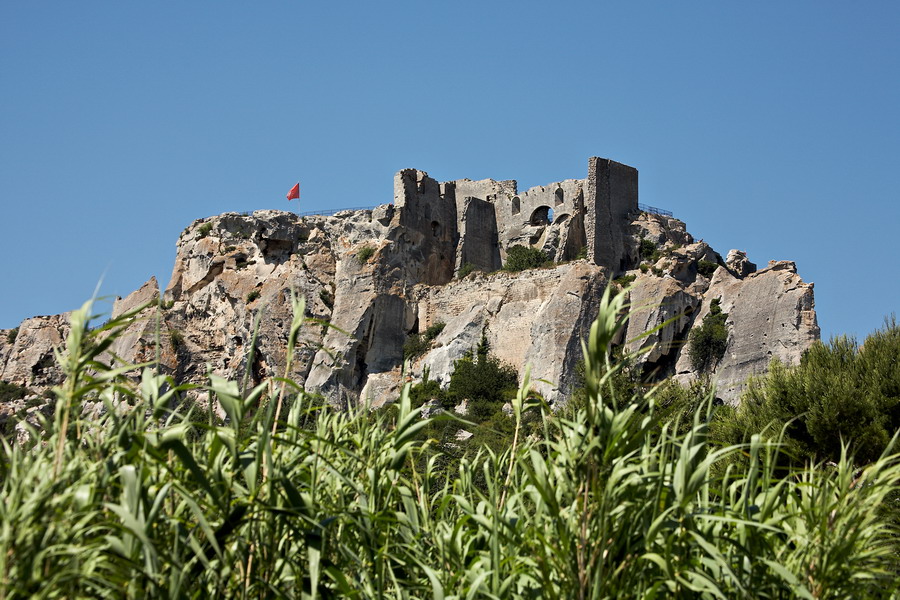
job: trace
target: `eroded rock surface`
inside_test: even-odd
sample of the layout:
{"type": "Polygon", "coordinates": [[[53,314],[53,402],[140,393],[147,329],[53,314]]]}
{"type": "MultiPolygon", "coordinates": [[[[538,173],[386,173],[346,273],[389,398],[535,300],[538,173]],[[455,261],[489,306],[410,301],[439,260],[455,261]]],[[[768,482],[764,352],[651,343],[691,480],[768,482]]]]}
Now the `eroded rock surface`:
{"type": "MultiPolygon", "coordinates": [[[[719,299],[721,308],[728,316],[726,322],[729,333],[726,351],[715,370],[719,396],[727,402],[736,403],[747,377],[764,373],[773,358],[785,364],[797,364],[803,352],[820,337],[814,306],[813,284],[803,282],[797,273],[795,263],[788,261],[770,261],[768,267],[750,274],[742,280],[723,268],[717,269],[707,290],[701,310],[697,313],[695,323],[699,323],[707,316],[712,299],[719,299]]],[[[685,351],[678,358],[676,369],[680,379],[687,380],[697,377],[685,351]]]]}

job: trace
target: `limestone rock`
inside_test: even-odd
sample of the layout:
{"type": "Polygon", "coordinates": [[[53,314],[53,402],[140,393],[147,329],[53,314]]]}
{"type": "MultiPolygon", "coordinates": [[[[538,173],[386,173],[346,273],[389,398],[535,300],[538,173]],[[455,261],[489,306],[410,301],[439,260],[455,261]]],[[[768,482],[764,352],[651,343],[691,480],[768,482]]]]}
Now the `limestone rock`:
{"type": "Polygon", "coordinates": [[[648,275],[640,275],[631,289],[630,300],[633,312],[627,325],[626,348],[629,352],[636,352],[643,348],[644,352],[638,356],[636,364],[649,369],[662,362],[667,357],[672,363],[682,347],[685,333],[690,324],[690,316],[700,303],[700,299],[686,291],[685,286],[674,278],[648,275]],[[643,338],[639,339],[642,335],[660,326],[661,328],[643,338]]]}
{"type": "Polygon", "coordinates": [[[608,277],[604,268],[581,263],[571,263],[548,269],[539,269],[517,274],[503,273],[476,276],[439,287],[419,287],[418,314],[422,332],[430,324],[443,321],[447,325],[434,342],[434,346],[412,369],[418,377],[428,368],[430,378],[447,386],[455,362],[475,349],[484,334],[492,352],[501,360],[515,367],[522,377],[529,364],[534,385],[551,402],[558,402],[567,396],[575,382],[575,366],[581,356],[580,340],[586,337],[608,277]],[[541,383],[537,379],[544,379],[553,383],[541,383]]]}
{"type": "Polygon", "coordinates": [[[46,388],[61,383],[63,379],[62,371],[58,368],[53,350],[62,346],[69,332],[69,312],[59,315],[34,317],[26,320],[19,326],[16,338],[8,352],[6,360],[0,373],[0,380],[24,387],[46,388]]]}
{"type": "MultiPolygon", "coordinates": [[[[693,325],[698,326],[708,313],[712,299],[719,298],[722,310],[729,315],[726,321],[729,334],[725,355],[715,368],[714,377],[717,382],[719,397],[730,403],[737,402],[747,377],[765,372],[771,360],[775,358],[788,365],[797,364],[803,352],[819,339],[820,333],[814,308],[813,284],[803,282],[797,273],[794,263],[787,261],[771,261],[768,268],[747,275],[744,279],[739,279],[725,269],[717,269],[693,325]]],[[[676,367],[681,380],[688,380],[695,377],[687,352],[682,352],[676,367]]]]}
{"type": "Polygon", "coordinates": [[[728,254],[725,263],[727,267],[736,277],[743,278],[757,270],[757,266],[748,260],[745,252],[735,249],[731,249],[728,254]]]}

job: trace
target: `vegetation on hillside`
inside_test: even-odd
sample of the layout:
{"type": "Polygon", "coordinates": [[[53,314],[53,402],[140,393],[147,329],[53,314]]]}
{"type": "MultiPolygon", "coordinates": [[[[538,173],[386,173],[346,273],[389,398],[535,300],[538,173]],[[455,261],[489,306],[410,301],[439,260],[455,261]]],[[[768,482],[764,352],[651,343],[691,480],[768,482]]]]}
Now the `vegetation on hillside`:
{"type": "Polygon", "coordinates": [[[693,367],[699,372],[705,373],[711,370],[716,366],[723,356],[727,347],[728,333],[726,322],[728,315],[721,310],[720,301],[717,297],[711,301],[709,313],[705,317],[701,325],[691,330],[688,348],[689,357],[693,367]]]}
{"type": "Polygon", "coordinates": [[[507,256],[506,261],[503,266],[503,270],[514,272],[541,267],[549,260],[546,254],[540,249],[529,246],[513,245],[507,251],[507,256]]]}
{"type": "Polygon", "coordinates": [[[717,435],[725,442],[742,442],[749,432],[784,432],[784,438],[793,455],[800,461],[838,461],[846,444],[858,460],[865,463],[877,460],[900,428],[900,326],[892,316],[883,328],[868,336],[861,347],[852,337],[838,337],[827,343],[815,343],[803,356],[799,366],[788,368],[776,361],[772,363],[768,374],[751,382],[737,409],[723,408],[716,424],[717,435]]]}
{"type": "Polygon", "coordinates": [[[404,358],[408,360],[416,358],[420,356],[430,349],[433,341],[443,330],[446,324],[443,322],[436,322],[429,326],[423,334],[413,333],[408,336],[403,348],[404,358]]]}
{"type": "MultiPolygon", "coordinates": [[[[757,434],[742,444],[713,447],[709,444],[710,395],[682,431],[657,420],[659,389],[638,387],[632,395],[614,385],[623,363],[611,357],[611,343],[625,319],[624,297],[606,294],[584,350],[584,403],[555,416],[525,382],[512,399],[512,438],[508,446],[463,456],[454,475],[436,474],[435,442],[419,435],[432,424],[413,405],[407,385],[394,408],[373,413],[332,411],[285,377],[249,389],[212,375],[206,387],[180,386],[150,366],[104,365],[95,359],[137,314],[123,315],[92,331],[88,326],[91,304],[71,314],[72,329],[62,360],[67,380],[56,389],[57,411],[33,435],[33,444],[0,446],[0,597],[382,598],[386,597],[479,598],[878,598],[897,593],[897,539],[880,510],[900,481],[900,455],[886,453],[861,469],[846,451],[832,464],[781,467],[782,446],[757,434]],[[200,393],[218,403],[228,417],[186,411],[186,397],[200,393]],[[88,399],[106,406],[100,415],[85,417],[80,409],[88,399]],[[524,434],[527,413],[536,414],[538,434],[524,434]]],[[[304,313],[303,301],[295,301],[286,357],[291,361],[304,313]]]]}

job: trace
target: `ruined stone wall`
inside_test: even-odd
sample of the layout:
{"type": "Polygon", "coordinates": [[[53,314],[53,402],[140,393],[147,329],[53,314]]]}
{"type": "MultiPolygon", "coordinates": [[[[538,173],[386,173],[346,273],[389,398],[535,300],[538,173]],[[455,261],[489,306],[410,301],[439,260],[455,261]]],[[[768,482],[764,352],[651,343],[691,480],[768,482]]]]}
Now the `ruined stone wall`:
{"type": "Polygon", "coordinates": [[[406,169],[396,174],[394,184],[394,203],[397,210],[398,223],[404,230],[402,234],[408,236],[407,243],[421,255],[421,273],[412,274],[411,279],[432,285],[441,285],[451,280],[454,273],[456,250],[459,237],[457,211],[455,197],[442,192],[442,186],[424,172],[412,169],[406,169]]]}
{"type": "Polygon", "coordinates": [[[496,218],[495,205],[487,201],[473,197],[467,197],[463,200],[459,226],[460,238],[457,254],[456,263],[457,270],[468,264],[479,270],[490,272],[500,269],[502,265],[496,218]]]}
{"type": "Polygon", "coordinates": [[[534,187],[519,194],[515,180],[457,180],[438,184],[423,171],[407,170],[399,172],[395,179],[395,204],[401,208],[401,224],[409,229],[417,244],[431,236],[439,239],[426,250],[432,255],[428,283],[446,282],[454,271],[469,263],[484,271],[496,270],[502,265],[509,247],[517,244],[541,249],[555,262],[574,259],[587,247],[586,255],[593,263],[619,272],[628,268],[631,261],[625,244],[631,215],[638,210],[637,170],[610,159],[589,158],[587,179],[570,179],[534,187]],[[445,261],[451,248],[455,259],[451,268],[445,261]]]}
{"type": "Polygon", "coordinates": [[[594,263],[611,269],[615,272],[621,272],[629,268],[626,260],[625,243],[630,214],[638,212],[638,171],[632,167],[607,159],[592,157],[589,161],[585,200],[585,225],[588,247],[588,255],[594,263]]]}
{"type": "Polygon", "coordinates": [[[534,187],[519,195],[521,211],[512,221],[510,231],[517,231],[518,235],[511,235],[502,242],[505,248],[517,244],[534,246],[540,248],[553,260],[557,262],[573,259],[585,243],[583,222],[584,216],[584,180],[568,180],[534,187]]]}

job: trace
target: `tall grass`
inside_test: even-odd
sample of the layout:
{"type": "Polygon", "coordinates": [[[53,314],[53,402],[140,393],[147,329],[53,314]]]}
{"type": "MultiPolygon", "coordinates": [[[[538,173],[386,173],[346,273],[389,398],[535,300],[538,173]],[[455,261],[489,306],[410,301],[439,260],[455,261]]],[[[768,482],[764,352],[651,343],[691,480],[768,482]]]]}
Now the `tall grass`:
{"type": "MultiPolygon", "coordinates": [[[[623,297],[606,295],[585,347],[587,402],[566,416],[553,414],[523,386],[513,404],[518,434],[505,453],[486,451],[464,459],[454,479],[435,474],[436,458],[418,434],[426,424],[404,390],[393,412],[337,411],[320,405],[285,377],[243,391],[237,383],[213,376],[204,389],[187,389],[156,373],[152,365],[107,367],[95,358],[137,314],[116,318],[99,330],[89,330],[90,303],[72,316],[73,331],[61,360],[68,378],[57,390],[57,414],[23,446],[3,442],[0,517],[0,598],[330,598],[868,598],[897,596],[896,534],[880,518],[880,510],[900,479],[898,455],[888,454],[859,471],[846,453],[836,465],[784,471],[777,442],[754,436],[748,444],[709,449],[704,411],[683,434],[676,425],[657,428],[653,393],[617,398],[608,350],[625,310],[623,297]],[[183,395],[204,391],[220,404],[228,418],[182,411],[183,395]],[[541,412],[543,435],[518,436],[525,410],[541,412]],[[87,400],[103,406],[89,416],[81,408],[87,400]],[[413,468],[427,455],[426,468],[413,468]]],[[[289,339],[291,350],[303,317],[299,301],[289,339]]]]}

